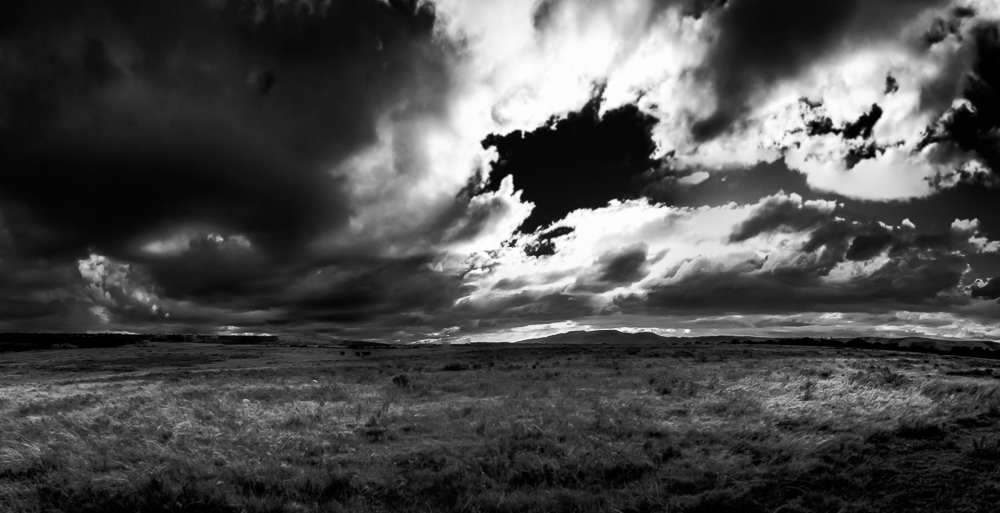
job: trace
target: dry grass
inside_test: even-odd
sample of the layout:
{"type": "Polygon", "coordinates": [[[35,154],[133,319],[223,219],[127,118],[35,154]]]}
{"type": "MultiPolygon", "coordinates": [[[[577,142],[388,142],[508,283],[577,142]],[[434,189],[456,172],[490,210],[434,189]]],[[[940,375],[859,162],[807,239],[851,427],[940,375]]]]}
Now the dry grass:
{"type": "Polygon", "coordinates": [[[383,351],[366,360],[332,350],[276,349],[272,352],[236,348],[178,349],[168,359],[169,347],[3,355],[7,379],[0,382],[0,510],[82,512],[135,511],[303,512],[312,511],[784,511],[989,511],[1000,502],[1000,434],[1000,385],[991,362],[942,356],[913,357],[841,349],[687,345],[671,347],[545,346],[462,347],[383,351]],[[107,371],[121,360],[139,367],[129,372],[107,371]],[[192,366],[200,349],[211,356],[192,366]],[[85,368],[65,369],[72,360],[85,368]]]}

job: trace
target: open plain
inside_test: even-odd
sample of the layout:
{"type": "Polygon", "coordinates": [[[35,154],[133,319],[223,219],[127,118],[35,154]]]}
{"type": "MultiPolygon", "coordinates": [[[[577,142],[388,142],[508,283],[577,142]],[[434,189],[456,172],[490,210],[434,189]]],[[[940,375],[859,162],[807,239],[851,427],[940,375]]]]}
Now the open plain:
{"type": "Polygon", "coordinates": [[[359,350],[336,346],[281,347],[180,343],[148,343],[109,348],[43,350],[0,354],[0,511],[121,512],[507,511],[732,512],[996,511],[1000,492],[1000,361],[973,358],[858,349],[686,341],[656,343],[623,335],[600,342],[387,347],[359,350]]]}

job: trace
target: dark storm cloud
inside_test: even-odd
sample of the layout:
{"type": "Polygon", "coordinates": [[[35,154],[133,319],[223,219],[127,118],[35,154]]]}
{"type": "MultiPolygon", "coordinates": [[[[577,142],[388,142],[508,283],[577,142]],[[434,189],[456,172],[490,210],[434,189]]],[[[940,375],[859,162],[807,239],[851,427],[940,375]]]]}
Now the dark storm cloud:
{"type": "Polygon", "coordinates": [[[36,325],[42,327],[52,318],[66,318],[74,312],[84,311],[87,306],[77,290],[85,284],[75,264],[49,259],[25,258],[15,252],[12,238],[0,214],[0,330],[8,331],[20,326],[36,325]]]}
{"type": "Polygon", "coordinates": [[[855,236],[845,255],[846,260],[858,261],[867,260],[878,255],[888,247],[893,242],[894,238],[893,233],[883,226],[874,224],[866,227],[866,231],[855,236]]]}
{"type": "Polygon", "coordinates": [[[306,277],[285,293],[280,304],[287,309],[291,320],[306,322],[347,323],[369,322],[380,319],[386,322],[387,327],[432,322],[437,314],[452,306],[456,299],[470,291],[461,284],[460,276],[435,271],[431,269],[432,262],[423,256],[408,259],[384,260],[375,262],[354,260],[341,262],[322,269],[306,277]]]}
{"type": "Polygon", "coordinates": [[[622,286],[626,286],[641,280],[649,273],[647,258],[648,252],[648,245],[642,241],[632,245],[605,253],[598,258],[590,273],[578,277],[575,284],[569,289],[574,292],[585,291],[595,293],[604,292],[622,286]]]}
{"type": "Polygon", "coordinates": [[[978,287],[974,286],[970,288],[970,293],[972,298],[985,299],[991,300],[1000,298],[1000,277],[996,277],[988,280],[982,286],[978,287]]]}
{"type": "Polygon", "coordinates": [[[0,330],[5,330],[17,323],[41,322],[54,316],[58,318],[67,316],[74,311],[81,311],[85,309],[84,301],[71,286],[81,286],[83,283],[75,266],[48,260],[20,259],[4,258],[0,257],[0,330]]]}
{"type": "MultiPolygon", "coordinates": [[[[205,275],[195,259],[180,262],[170,275],[158,275],[166,287],[149,280],[141,287],[144,271],[133,270],[91,289],[109,300],[86,303],[106,306],[111,322],[124,326],[152,326],[169,331],[207,331],[226,325],[236,325],[252,331],[291,331],[305,329],[318,332],[337,332],[359,327],[383,334],[398,329],[416,326],[447,327],[455,323],[453,316],[442,315],[456,300],[469,292],[458,274],[444,273],[434,270],[428,256],[397,259],[342,259],[319,266],[298,265],[267,272],[233,258],[226,261],[237,268],[220,276],[205,275]],[[129,295],[137,289],[153,293],[153,301],[144,303],[129,295]],[[149,308],[156,303],[160,308],[154,311],[149,308]],[[193,273],[186,279],[179,277],[186,273],[193,273]]],[[[224,258],[219,255],[203,255],[199,258],[224,258]]],[[[213,270],[224,269],[218,265],[210,265],[213,270]]],[[[152,268],[162,274],[164,269],[152,268]]]]}
{"type": "Polygon", "coordinates": [[[770,232],[783,228],[797,232],[816,226],[830,217],[830,209],[824,205],[798,202],[783,194],[777,194],[764,199],[754,210],[746,220],[742,222],[730,236],[730,242],[736,242],[743,241],[765,232],[770,232]]]}
{"type": "Polygon", "coordinates": [[[4,122],[0,132],[5,173],[0,178],[0,192],[6,203],[23,206],[24,217],[11,224],[28,224],[34,231],[13,233],[22,250],[78,255],[89,247],[120,254],[143,233],[185,223],[201,223],[245,235],[268,252],[288,251],[324,230],[335,229],[351,211],[341,181],[328,173],[341,159],[374,141],[374,122],[384,110],[404,101],[428,103],[449,80],[432,41],[433,13],[422,11],[409,17],[376,2],[337,3],[316,12],[297,3],[228,2],[222,9],[201,1],[136,3],[118,0],[96,2],[14,2],[7,12],[22,21],[2,34],[6,59],[0,95],[4,122]],[[246,85],[246,76],[263,65],[275,79],[258,78],[253,88],[246,85]],[[261,7],[268,8],[262,18],[255,19],[261,7]]]}
{"type": "Polygon", "coordinates": [[[719,34],[700,72],[712,80],[717,103],[715,113],[692,126],[692,134],[699,140],[708,140],[726,131],[734,121],[744,114],[753,95],[783,79],[794,77],[808,65],[854,39],[874,37],[892,37],[901,24],[927,8],[944,2],[937,0],[885,0],[870,2],[858,0],[821,0],[806,2],[795,0],[734,0],[727,3],[718,13],[719,34]]]}
{"type": "MultiPolygon", "coordinates": [[[[812,253],[824,247],[828,254],[836,255],[836,264],[843,259],[849,261],[862,261],[876,257],[895,243],[895,252],[904,251],[913,245],[912,235],[907,231],[894,231],[877,222],[850,222],[843,219],[826,218],[812,233],[801,249],[805,252],[812,253]]],[[[942,243],[942,250],[950,250],[952,246],[959,246],[957,242],[953,243],[953,235],[935,235],[942,243]]]]}
{"type": "Polygon", "coordinates": [[[600,99],[594,98],[578,112],[571,113],[564,119],[531,132],[516,131],[506,135],[490,135],[482,143],[485,148],[495,147],[500,157],[490,172],[487,189],[496,191],[505,176],[512,175],[515,187],[523,191],[522,198],[536,205],[530,216],[521,226],[520,231],[529,233],[560,219],[575,209],[604,207],[611,200],[620,199],[634,194],[637,176],[655,166],[656,162],[650,158],[655,150],[655,143],[649,138],[656,119],[641,112],[632,104],[599,115],[600,99]]]}
{"type": "Polygon", "coordinates": [[[13,327],[31,324],[35,320],[49,319],[53,317],[58,317],[69,310],[69,305],[63,301],[26,301],[20,298],[0,297],[0,309],[3,313],[3,319],[0,323],[0,329],[14,331],[13,327]]]}
{"type": "Polygon", "coordinates": [[[823,248],[824,264],[820,267],[824,270],[823,274],[828,273],[834,266],[845,258],[852,240],[852,236],[857,232],[857,226],[849,222],[833,220],[825,222],[812,232],[806,242],[802,245],[801,250],[806,253],[814,253],[823,248]]]}
{"type": "Polygon", "coordinates": [[[278,262],[273,258],[225,239],[221,236],[216,236],[219,240],[208,237],[200,237],[191,241],[188,249],[179,255],[160,258],[147,258],[135,259],[150,274],[164,296],[179,300],[204,301],[220,306],[235,306],[245,303],[252,303],[269,298],[276,294],[299,274],[307,272],[311,263],[307,261],[300,265],[278,262]]]}
{"type": "Polygon", "coordinates": [[[640,280],[647,274],[646,265],[648,246],[642,242],[602,256],[598,259],[599,274],[598,279],[605,282],[620,284],[633,283],[640,280]]]}
{"type": "MultiPolygon", "coordinates": [[[[261,306],[320,263],[308,248],[312,240],[340,229],[354,209],[343,177],[334,174],[339,162],[376,142],[376,122],[390,111],[396,120],[441,110],[451,83],[450,66],[455,52],[434,36],[435,15],[431,8],[406,1],[381,2],[165,1],[101,0],[90,2],[16,0],[0,7],[0,207],[7,233],[6,260],[0,279],[22,283],[28,270],[11,268],[7,261],[48,261],[48,269],[73,269],[76,261],[96,252],[132,264],[131,273],[144,272],[164,298],[261,306]],[[168,254],[150,254],[144,246],[181,235],[185,238],[168,254]],[[246,242],[234,248],[208,240],[212,237],[246,242]]],[[[74,287],[61,270],[49,278],[74,287]]],[[[27,283],[24,291],[45,290],[43,285],[27,283]]],[[[19,294],[6,287],[4,296],[16,300],[19,294]]]]}

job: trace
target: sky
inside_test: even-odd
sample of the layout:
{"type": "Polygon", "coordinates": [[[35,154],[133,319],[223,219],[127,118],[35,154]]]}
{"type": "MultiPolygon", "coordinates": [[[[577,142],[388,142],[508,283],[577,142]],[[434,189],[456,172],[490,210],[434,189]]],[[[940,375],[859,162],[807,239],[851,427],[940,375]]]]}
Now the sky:
{"type": "Polygon", "coordinates": [[[617,329],[675,335],[839,336],[922,336],[1000,340],[1000,3],[990,0],[365,0],[10,0],[0,3],[0,332],[316,333],[339,338],[411,342],[511,341],[580,329],[617,329]]]}

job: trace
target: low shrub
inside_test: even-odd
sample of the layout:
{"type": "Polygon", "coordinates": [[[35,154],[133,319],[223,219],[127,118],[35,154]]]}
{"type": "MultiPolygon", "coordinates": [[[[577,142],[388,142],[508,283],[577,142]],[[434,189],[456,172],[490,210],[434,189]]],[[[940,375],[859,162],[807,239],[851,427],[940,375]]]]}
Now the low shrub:
{"type": "Polygon", "coordinates": [[[883,365],[873,365],[865,369],[857,372],[850,376],[848,381],[853,385],[872,388],[899,388],[910,384],[910,379],[904,374],[895,372],[888,367],[883,365]]]}

